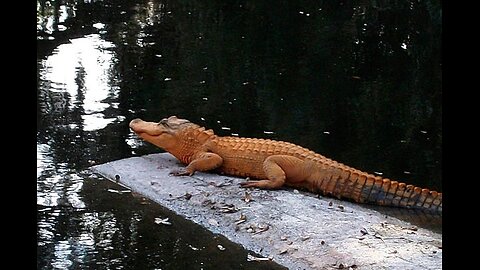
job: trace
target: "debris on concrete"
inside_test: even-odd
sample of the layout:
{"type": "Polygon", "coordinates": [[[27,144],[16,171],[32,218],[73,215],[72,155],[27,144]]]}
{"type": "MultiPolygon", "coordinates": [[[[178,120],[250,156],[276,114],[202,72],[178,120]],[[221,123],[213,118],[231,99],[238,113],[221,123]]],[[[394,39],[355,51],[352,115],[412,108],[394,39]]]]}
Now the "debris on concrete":
{"type": "MultiPolygon", "coordinates": [[[[209,173],[198,172],[194,175],[178,177],[169,175],[170,171],[183,167],[173,156],[166,153],[129,158],[90,167],[93,171],[148,198],[215,233],[220,234],[263,257],[248,256],[247,261],[271,260],[292,269],[442,269],[442,233],[419,227],[407,222],[366,207],[362,205],[319,196],[305,192],[295,192],[291,189],[277,190],[243,189],[239,185],[244,179],[209,173]]],[[[158,224],[169,225],[168,219],[158,218],[158,224]]]]}

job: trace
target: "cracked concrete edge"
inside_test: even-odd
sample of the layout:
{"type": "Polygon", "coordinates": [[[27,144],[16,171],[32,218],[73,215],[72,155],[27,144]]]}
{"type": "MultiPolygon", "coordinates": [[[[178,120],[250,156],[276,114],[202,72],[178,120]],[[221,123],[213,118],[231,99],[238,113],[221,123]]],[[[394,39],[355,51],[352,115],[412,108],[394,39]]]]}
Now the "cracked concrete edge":
{"type": "Polygon", "coordinates": [[[197,173],[191,177],[177,177],[169,176],[170,171],[181,166],[175,158],[167,153],[161,153],[119,160],[91,167],[92,171],[96,172],[113,181],[116,175],[120,176],[119,183],[215,233],[223,235],[230,240],[265,257],[271,257],[274,261],[291,269],[328,269],[355,266],[359,269],[440,269],[442,265],[442,235],[425,229],[414,227],[409,223],[385,215],[357,204],[330,198],[309,196],[302,192],[294,192],[290,190],[275,190],[243,189],[238,185],[243,179],[208,173],[197,173]],[[240,222],[242,216],[246,217],[246,221],[240,222]]]}

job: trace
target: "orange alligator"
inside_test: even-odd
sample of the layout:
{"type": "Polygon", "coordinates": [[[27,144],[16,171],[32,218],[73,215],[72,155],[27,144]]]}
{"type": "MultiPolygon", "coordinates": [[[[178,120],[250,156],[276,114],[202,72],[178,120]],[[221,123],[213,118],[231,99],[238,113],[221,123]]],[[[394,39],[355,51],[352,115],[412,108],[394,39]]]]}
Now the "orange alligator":
{"type": "Polygon", "coordinates": [[[442,213],[442,193],[383,178],[352,168],[297,145],[287,142],[264,139],[216,136],[212,131],[186,120],[172,116],[163,119],[159,122],[147,122],[140,119],[135,119],[130,122],[130,128],[142,139],[159,147],[169,152],[186,165],[184,169],[171,173],[175,175],[192,175],[197,171],[208,171],[216,169],[220,173],[236,176],[246,177],[261,180],[256,181],[248,180],[241,183],[241,187],[254,187],[272,189],[278,189],[285,185],[297,188],[302,188],[313,192],[361,203],[422,209],[433,211],[438,213],[442,213]]]}

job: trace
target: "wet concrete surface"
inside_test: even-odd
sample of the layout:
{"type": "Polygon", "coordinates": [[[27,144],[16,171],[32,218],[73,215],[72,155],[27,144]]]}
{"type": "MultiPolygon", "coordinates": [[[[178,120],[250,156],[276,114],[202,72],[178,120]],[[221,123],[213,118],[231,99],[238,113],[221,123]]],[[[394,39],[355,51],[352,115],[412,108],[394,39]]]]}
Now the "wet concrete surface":
{"type": "Polygon", "coordinates": [[[91,167],[92,170],[148,198],[215,233],[221,234],[244,247],[291,269],[442,269],[442,233],[426,229],[358,204],[315,195],[290,189],[276,190],[243,189],[239,185],[244,179],[215,174],[198,172],[192,177],[179,177],[168,175],[172,171],[182,166],[171,154],[163,153],[119,160],[91,167]]]}

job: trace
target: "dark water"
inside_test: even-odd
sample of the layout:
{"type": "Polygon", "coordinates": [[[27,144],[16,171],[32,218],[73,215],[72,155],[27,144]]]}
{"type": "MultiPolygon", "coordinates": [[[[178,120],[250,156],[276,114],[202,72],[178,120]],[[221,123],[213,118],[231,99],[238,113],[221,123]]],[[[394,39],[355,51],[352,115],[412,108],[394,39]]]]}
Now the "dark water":
{"type": "Polygon", "coordinates": [[[37,269],[215,269],[276,269],[272,264],[245,262],[248,252],[181,219],[164,209],[132,195],[107,192],[116,185],[81,172],[90,165],[160,151],[139,141],[128,128],[129,120],[139,117],[154,121],[174,114],[214,129],[217,134],[269,138],[293,142],[356,168],[442,192],[441,151],[442,147],[441,6],[437,1],[278,1],[274,4],[270,1],[65,1],[37,1],[37,181],[38,229],[37,269]],[[163,227],[153,223],[155,217],[169,217],[176,226],[163,227]],[[225,251],[218,250],[217,244],[227,247],[225,251]]]}

